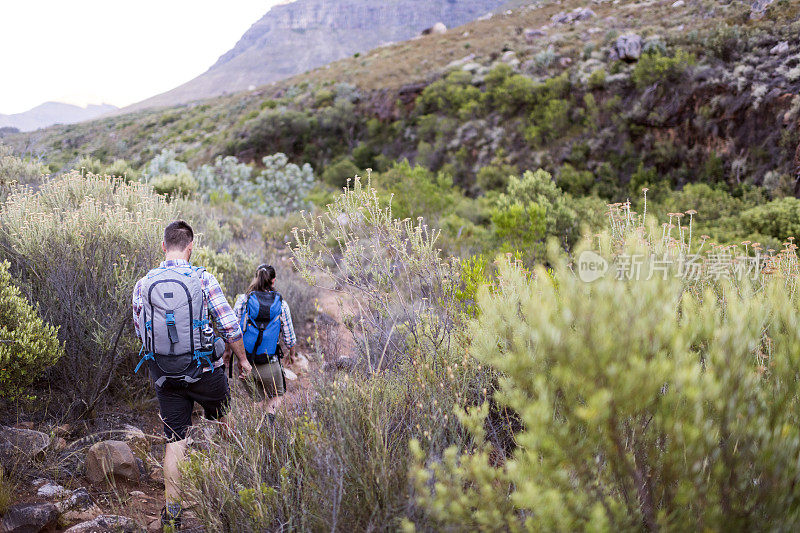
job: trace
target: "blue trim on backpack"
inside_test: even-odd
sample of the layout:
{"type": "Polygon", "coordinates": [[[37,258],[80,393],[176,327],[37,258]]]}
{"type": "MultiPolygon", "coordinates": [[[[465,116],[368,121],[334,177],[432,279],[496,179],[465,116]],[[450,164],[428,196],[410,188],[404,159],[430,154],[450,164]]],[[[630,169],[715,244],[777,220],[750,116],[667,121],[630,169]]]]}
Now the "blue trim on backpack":
{"type": "Polygon", "coordinates": [[[213,346],[212,349],[208,351],[198,351],[200,350],[194,352],[194,358],[196,362],[198,367],[202,366],[201,360],[204,359],[210,368],[214,366],[210,358],[210,357],[214,352],[213,346]]]}
{"type": "MultiPolygon", "coordinates": [[[[134,373],[138,373],[139,370],[145,361],[150,360],[154,360],[154,356],[152,352],[148,352],[144,354],[144,355],[140,360],[135,369],[134,373]]],[[[145,348],[143,343],[143,345],[139,353],[140,356],[143,353],[145,348]]]]}

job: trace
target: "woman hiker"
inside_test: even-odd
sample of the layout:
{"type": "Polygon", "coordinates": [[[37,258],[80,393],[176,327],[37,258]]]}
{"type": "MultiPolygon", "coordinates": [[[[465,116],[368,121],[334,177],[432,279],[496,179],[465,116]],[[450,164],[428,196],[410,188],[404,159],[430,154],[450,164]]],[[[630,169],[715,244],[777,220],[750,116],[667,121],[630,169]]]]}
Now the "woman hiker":
{"type": "Polygon", "coordinates": [[[281,339],[289,351],[289,363],[294,362],[296,337],[293,327],[289,305],[274,288],[276,273],[273,267],[263,263],[257,269],[246,294],[238,297],[234,306],[234,310],[243,332],[244,345],[248,360],[253,367],[254,384],[250,388],[250,392],[259,407],[266,408],[270,421],[274,424],[275,412],[282,402],[282,398],[285,393],[285,382],[281,360],[283,355],[278,340],[281,339]]]}

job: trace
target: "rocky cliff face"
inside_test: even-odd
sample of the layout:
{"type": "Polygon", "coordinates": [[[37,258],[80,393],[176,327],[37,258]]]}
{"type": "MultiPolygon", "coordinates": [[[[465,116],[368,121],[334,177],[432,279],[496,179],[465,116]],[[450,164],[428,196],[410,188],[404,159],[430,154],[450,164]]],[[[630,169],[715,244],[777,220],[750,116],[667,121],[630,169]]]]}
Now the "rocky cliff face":
{"type": "Polygon", "coordinates": [[[177,88],[134,105],[125,110],[131,110],[176,104],[226,93],[236,92],[295,75],[353,54],[371,49],[386,43],[409,39],[440,21],[449,27],[461,25],[503,5],[506,0],[384,0],[377,2],[370,0],[297,0],[291,3],[275,6],[248,30],[234,47],[222,56],[207,72],[177,88]]]}

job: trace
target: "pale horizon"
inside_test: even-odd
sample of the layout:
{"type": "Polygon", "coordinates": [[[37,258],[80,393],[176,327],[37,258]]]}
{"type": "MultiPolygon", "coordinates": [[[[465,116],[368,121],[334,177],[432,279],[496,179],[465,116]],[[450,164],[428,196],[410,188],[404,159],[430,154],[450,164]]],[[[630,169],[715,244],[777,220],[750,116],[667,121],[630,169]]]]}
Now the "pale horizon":
{"type": "Polygon", "coordinates": [[[124,107],[181,85],[206,71],[221,55],[230,50],[244,33],[274,5],[283,4],[286,0],[233,0],[224,3],[208,1],[172,0],[165,1],[145,0],[133,3],[80,0],[68,3],[55,0],[31,0],[25,3],[4,3],[0,9],[0,46],[5,52],[1,76],[9,82],[0,85],[0,114],[14,114],[24,112],[46,102],[58,102],[82,106],[107,104],[124,107]]]}

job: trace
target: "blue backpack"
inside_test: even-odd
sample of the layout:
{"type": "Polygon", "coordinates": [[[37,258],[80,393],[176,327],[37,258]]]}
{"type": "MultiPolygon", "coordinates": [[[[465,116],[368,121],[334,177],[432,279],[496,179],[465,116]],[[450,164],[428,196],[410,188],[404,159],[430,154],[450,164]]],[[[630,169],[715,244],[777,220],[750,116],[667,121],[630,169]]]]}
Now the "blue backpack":
{"type": "Polygon", "coordinates": [[[265,364],[278,357],[278,342],[280,331],[280,321],[282,302],[282,298],[279,293],[272,291],[254,291],[247,296],[245,311],[242,315],[240,325],[243,332],[243,343],[250,364],[265,364]]]}

